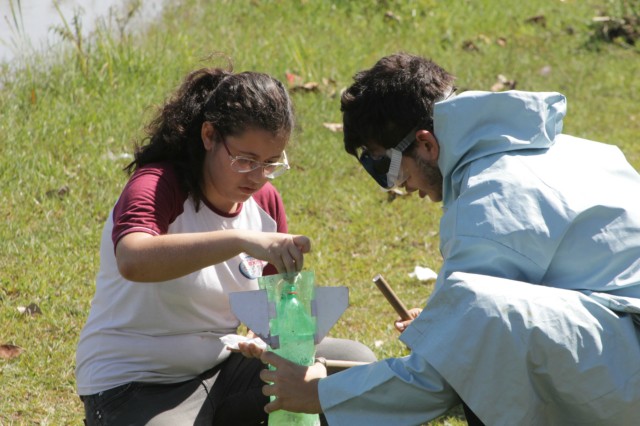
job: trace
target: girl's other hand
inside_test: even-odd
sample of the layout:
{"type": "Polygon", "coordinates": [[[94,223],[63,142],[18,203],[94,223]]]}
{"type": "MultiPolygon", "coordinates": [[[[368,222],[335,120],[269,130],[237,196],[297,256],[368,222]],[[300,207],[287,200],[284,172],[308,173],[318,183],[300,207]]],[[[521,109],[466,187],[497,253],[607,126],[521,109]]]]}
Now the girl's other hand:
{"type": "Polygon", "coordinates": [[[244,356],[248,358],[260,358],[264,350],[253,343],[246,343],[242,342],[238,344],[238,351],[244,356]]]}

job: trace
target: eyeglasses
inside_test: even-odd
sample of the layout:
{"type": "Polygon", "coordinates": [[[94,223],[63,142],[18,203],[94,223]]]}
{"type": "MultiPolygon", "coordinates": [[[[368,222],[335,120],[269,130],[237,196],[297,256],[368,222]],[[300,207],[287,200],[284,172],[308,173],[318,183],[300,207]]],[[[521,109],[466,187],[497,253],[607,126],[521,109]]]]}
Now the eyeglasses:
{"type": "Polygon", "coordinates": [[[401,185],[407,179],[402,175],[401,164],[403,152],[415,142],[415,135],[418,129],[414,128],[393,148],[386,150],[385,155],[377,156],[373,156],[366,148],[362,148],[362,152],[359,156],[359,161],[364,168],[374,179],[381,187],[387,190],[391,190],[401,185]]]}
{"type": "Polygon", "coordinates": [[[220,138],[224,147],[228,154],[231,161],[231,169],[239,173],[248,173],[262,167],[263,176],[269,179],[273,179],[280,176],[290,169],[286,154],[283,150],[281,162],[262,162],[243,156],[233,156],[228,147],[224,138],[220,138]]]}

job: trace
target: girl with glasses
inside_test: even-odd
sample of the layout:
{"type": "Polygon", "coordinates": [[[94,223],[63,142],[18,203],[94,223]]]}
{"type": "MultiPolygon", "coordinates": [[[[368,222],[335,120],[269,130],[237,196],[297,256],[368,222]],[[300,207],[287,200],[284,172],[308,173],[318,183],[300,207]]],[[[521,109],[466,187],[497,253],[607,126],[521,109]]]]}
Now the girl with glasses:
{"type": "MultiPolygon", "coordinates": [[[[270,181],[289,169],[285,149],[295,123],[291,101],[282,83],[268,75],[255,72],[234,73],[217,67],[193,70],[147,126],[147,138],[136,148],[134,160],[126,168],[131,177],[109,215],[103,231],[100,252],[101,260],[90,315],[78,341],[76,374],[78,391],[85,405],[86,424],[147,424],[168,425],[185,424],[254,425],[267,421],[263,406],[269,401],[262,394],[259,373],[265,366],[258,360],[227,351],[219,337],[236,332],[240,324],[229,308],[228,292],[258,289],[257,278],[264,274],[300,271],[311,243],[306,236],[289,234],[281,196],[270,181]]],[[[318,356],[354,361],[372,361],[376,358],[368,348],[353,341],[325,338],[318,346],[318,356]]]]}

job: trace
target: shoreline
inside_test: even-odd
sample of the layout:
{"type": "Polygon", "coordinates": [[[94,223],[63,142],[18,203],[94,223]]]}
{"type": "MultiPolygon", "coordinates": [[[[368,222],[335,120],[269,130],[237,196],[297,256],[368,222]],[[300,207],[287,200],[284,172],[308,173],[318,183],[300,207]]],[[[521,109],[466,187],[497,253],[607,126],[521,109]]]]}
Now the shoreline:
{"type": "Polygon", "coordinates": [[[31,60],[37,58],[55,58],[75,41],[92,42],[97,32],[105,30],[116,33],[126,31],[127,35],[138,35],[146,29],[148,24],[161,17],[168,0],[142,0],[138,3],[134,1],[110,0],[106,1],[94,0],[76,0],[56,5],[48,0],[26,6],[19,2],[15,5],[14,0],[9,0],[8,4],[2,4],[0,8],[0,18],[4,23],[0,32],[0,67],[19,68],[31,60]],[[78,26],[74,25],[77,20],[78,26]]]}

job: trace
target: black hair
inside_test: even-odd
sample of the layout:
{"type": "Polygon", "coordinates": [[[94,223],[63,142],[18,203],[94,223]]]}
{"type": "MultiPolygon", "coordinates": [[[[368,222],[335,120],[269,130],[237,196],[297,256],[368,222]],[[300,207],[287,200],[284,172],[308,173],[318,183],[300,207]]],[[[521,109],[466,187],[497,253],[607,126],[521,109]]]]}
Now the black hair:
{"type": "Polygon", "coordinates": [[[378,145],[388,149],[393,147],[413,129],[418,126],[433,133],[433,104],[445,97],[448,91],[453,90],[454,76],[429,59],[405,53],[397,53],[382,58],[370,69],[364,70],[355,74],[353,84],[342,93],[341,100],[341,110],[343,114],[344,148],[349,154],[356,155],[358,148],[378,145]]]}
{"type": "Polygon", "coordinates": [[[183,189],[193,200],[197,210],[203,197],[203,166],[205,155],[205,150],[201,136],[202,124],[208,120],[221,135],[237,136],[250,129],[266,130],[274,135],[290,135],[294,125],[293,108],[288,94],[281,82],[264,73],[252,72],[233,73],[232,71],[218,68],[202,68],[188,74],[181,85],[159,110],[157,114],[146,127],[145,143],[136,147],[134,159],[125,169],[130,174],[142,166],[157,162],[169,162],[173,164],[183,189]]]}

